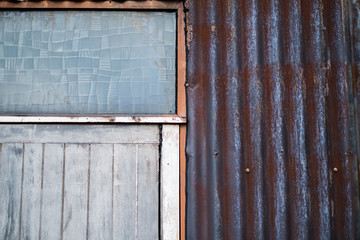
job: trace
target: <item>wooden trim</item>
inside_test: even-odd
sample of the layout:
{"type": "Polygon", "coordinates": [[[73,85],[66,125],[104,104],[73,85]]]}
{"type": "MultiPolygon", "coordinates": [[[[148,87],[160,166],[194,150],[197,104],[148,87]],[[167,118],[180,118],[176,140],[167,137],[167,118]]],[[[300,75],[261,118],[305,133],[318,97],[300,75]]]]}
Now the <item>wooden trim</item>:
{"type": "Polygon", "coordinates": [[[176,10],[183,6],[181,2],[168,2],[153,0],[151,1],[127,1],[123,2],[109,1],[98,2],[92,1],[84,1],[80,2],[72,1],[57,1],[23,2],[18,2],[0,1],[0,8],[10,8],[8,9],[16,8],[39,9],[47,8],[52,9],[56,8],[57,9],[144,9],[163,10],[167,10],[171,9],[176,10]]]}
{"type": "Polygon", "coordinates": [[[181,117],[177,116],[93,116],[95,117],[77,116],[70,117],[64,116],[0,116],[0,123],[158,123],[181,124],[186,123],[186,118],[181,117]]]}
{"type": "Polygon", "coordinates": [[[162,130],[162,146],[160,168],[161,183],[160,188],[160,200],[161,204],[160,208],[161,228],[161,239],[179,239],[180,227],[179,221],[180,217],[179,202],[179,125],[172,125],[164,124],[162,130]]]}
{"type": "Polygon", "coordinates": [[[182,117],[186,117],[186,94],[185,90],[186,74],[186,60],[185,37],[185,26],[183,6],[181,5],[177,12],[178,19],[177,22],[177,62],[177,114],[182,117]]]}
{"type": "Polygon", "coordinates": [[[180,145],[179,143],[180,149],[180,171],[179,176],[180,180],[180,238],[181,240],[185,240],[186,239],[185,235],[186,223],[186,129],[187,131],[186,125],[180,125],[180,145]]]}

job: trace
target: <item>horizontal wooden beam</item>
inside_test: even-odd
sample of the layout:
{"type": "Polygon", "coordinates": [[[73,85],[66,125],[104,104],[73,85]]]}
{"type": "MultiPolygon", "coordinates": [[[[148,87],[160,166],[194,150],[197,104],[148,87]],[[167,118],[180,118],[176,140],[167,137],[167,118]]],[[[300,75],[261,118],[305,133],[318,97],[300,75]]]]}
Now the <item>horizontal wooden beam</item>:
{"type": "Polygon", "coordinates": [[[186,123],[186,118],[177,116],[95,116],[93,117],[79,116],[22,116],[0,116],[0,123],[162,123],[181,124],[186,123]]]}
{"type": "Polygon", "coordinates": [[[125,2],[107,1],[100,2],[92,1],[42,1],[32,2],[28,1],[24,2],[18,2],[0,1],[0,8],[9,8],[11,9],[16,8],[39,9],[47,8],[50,9],[58,9],[56,8],[65,9],[143,9],[174,10],[178,9],[182,7],[182,3],[178,1],[158,1],[155,0],[151,1],[123,1],[125,2]]]}

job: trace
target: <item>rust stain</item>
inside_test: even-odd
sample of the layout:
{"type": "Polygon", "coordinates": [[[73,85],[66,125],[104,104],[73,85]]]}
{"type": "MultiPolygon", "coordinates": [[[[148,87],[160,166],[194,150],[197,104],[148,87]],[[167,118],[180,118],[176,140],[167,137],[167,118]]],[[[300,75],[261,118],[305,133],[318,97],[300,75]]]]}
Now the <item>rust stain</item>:
{"type": "Polygon", "coordinates": [[[133,121],[137,123],[140,122],[141,122],[141,118],[133,116],[134,117],[131,117],[133,121]]]}
{"type": "Polygon", "coordinates": [[[359,177],[357,169],[359,158],[359,122],[358,112],[360,108],[359,71],[360,67],[360,32],[359,28],[360,4],[355,1],[307,1],[291,0],[285,1],[235,0],[199,0],[185,2],[186,11],[188,64],[187,71],[187,104],[188,108],[187,143],[187,239],[359,239],[359,177]]]}

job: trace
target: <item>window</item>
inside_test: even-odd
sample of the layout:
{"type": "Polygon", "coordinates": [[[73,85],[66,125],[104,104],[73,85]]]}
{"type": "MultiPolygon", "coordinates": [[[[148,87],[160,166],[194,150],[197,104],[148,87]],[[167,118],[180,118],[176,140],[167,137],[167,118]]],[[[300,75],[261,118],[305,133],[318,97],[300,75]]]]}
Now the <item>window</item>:
{"type": "Polygon", "coordinates": [[[70,2],[29,2],[23,3],[1,2],[0,7],[5,8],[0,14],[0,39],[0,122],[50,122],[54,121],[71,122],[185,122],[185,92],[184,88],[185,76],[184,42],[183,23],[178,10],[182,3],[170,2],[145,1],[141,3],[127,2],[122,3],[110,2],[84,2],[80,3],[70,2]],[[20,7],[23,11],[13,10],[20,7]]]}
{"type": "Polygon", "coordinates": [[[34,11],[4,11],[0,16],[0,52],[2,57],[0,64],[0,113],[21,114],[169,114],[175,113],[176,43],[176,12],[90,11],[34,11]]]}

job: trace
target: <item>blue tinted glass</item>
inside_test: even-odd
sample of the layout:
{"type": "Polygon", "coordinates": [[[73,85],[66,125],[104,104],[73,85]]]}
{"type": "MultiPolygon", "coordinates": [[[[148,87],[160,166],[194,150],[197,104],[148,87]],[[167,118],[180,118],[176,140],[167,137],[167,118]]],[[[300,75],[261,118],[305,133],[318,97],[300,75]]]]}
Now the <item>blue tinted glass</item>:
{"type": "Polygon", "coordinates": [[[152,12],[87,11],[36,11],[14,12],[6,11],[0,13],[0,113],[19,114],[94,114],[139,113],[162,114],[175,113],[176,79],[176,13],[152,12]]]}

